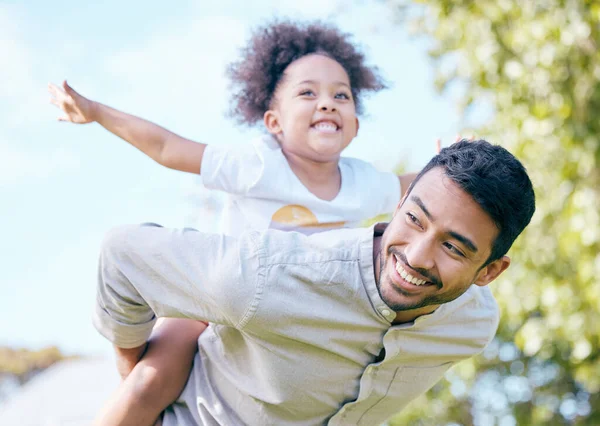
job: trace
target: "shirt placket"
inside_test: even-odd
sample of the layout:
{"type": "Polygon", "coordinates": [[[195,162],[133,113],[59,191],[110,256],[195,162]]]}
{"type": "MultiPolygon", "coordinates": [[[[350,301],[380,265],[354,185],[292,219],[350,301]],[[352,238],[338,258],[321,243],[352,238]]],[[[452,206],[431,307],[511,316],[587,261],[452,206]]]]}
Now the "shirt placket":
{"type": "Polygon", "coordinates": [[[328,424],[331,426],[354,425],[368,425],[368,412],[378,404],[381,400],[385,398],[388,390],[392,384],[395,373],[398,368],[398,351],[397,338],[394,338],[394,330],[390,329],[384,336],[383,341],[383,347],[385,351],[385,356],[381,361],[370,364],[364,370],[359,383],[359,390],[358,397],[355,401],[345,404],[331,420],[328,424]]]}

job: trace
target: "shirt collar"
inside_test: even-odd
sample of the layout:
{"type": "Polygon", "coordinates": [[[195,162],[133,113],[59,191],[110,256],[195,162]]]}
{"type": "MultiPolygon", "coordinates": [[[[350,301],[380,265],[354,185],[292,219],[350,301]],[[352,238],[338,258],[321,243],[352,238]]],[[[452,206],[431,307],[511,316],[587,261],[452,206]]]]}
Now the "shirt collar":
{"type": "Polygon", "coordinates": [[[388,224],[386,223],[377,223],[367,229],[361,242],[360,260],[362,277],[363,284],[372,306],[379,319],[390,325],[397,315],[380,297],[375,280],[375,274],[373,256],[373,252],[374,238],[382,235],[388,224]]]}

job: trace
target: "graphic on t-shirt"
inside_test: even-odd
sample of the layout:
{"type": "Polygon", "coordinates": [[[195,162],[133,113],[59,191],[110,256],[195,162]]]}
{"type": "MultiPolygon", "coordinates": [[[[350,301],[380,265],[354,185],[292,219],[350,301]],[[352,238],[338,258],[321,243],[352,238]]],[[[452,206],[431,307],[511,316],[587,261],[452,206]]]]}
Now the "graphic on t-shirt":
{"type": "Polygon", "coordinates": [[[346,222],[344,221],[320,223],[314,213],[309,209],[300,205],[286,205],[275,212],[271,219],[270,228],[285,230],[288,230],[298,228],[318,228],[318,230],[323,231],[323,228],[331,228],[331,229],[343,227],[346,222]]]}

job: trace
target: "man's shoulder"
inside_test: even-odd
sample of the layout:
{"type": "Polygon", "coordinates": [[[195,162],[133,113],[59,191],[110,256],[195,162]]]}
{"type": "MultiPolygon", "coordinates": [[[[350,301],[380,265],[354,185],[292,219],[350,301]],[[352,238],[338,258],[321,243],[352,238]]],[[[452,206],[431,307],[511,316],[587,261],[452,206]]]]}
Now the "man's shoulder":
{"type": "Polygon", "coordinates": [[[456,327],[461,329],[465,336],[470,337],[472,341],[478,342],[482,350],[494,337],[498,327],[499,321],[499,307],[490,289],[486,286],[478,286],[473,284],[463,295],[453,301],[443,305],[443,311],[440,320],[452,327],[456,327]]]}
{"type": "Polygon", "coordinates": [[[463,320],[477,319],[481,320],[488,319],[492,325],[497,326],[499,315],[499,307],[490,289],[486,286],[479,286],[472,284],[466,292],[456,299],[442,306],[446,311],[444,316],[452,317],[462,321],[463,320]]]}
{"type": "Polygon", "coordinates": [[[249,231],[247,236],[253,240],[263,259],[268,263],[291,263],[318,262],[344,260],[357,260],[366,253],[366,248],[372,247],[373,235],[373,228],[343,228],[309,234],[301,232],[270,229],[262,231],[249,231]]]}
{"type": "Polygon", "coordinates": [[[422,345],[416,347],[422,349],[421,355],[428,356],[441,357],[452,362],[456,362],[473,356],[485,349],[495,335],[499,321],[498,306],[489,289],[473,285],[464,293],[456,299],[440,306],[433,314],[419,318],[415,321],[414,332],[422,345]]]}

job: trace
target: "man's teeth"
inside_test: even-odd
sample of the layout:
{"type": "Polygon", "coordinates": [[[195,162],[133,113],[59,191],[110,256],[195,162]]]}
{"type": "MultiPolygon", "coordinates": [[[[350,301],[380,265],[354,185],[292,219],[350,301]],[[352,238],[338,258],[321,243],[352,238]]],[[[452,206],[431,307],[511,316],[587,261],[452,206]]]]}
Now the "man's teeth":
{"type": "Polygon", "coordinates": [[[418,286],[425,284],[427,281],[419,279],[416,278],[411,275],[403,268],[402,267],[398,261],[396,263],[396,268],[397,272],[401,275],[402,278],[411,283],[418,286]]]}
{"type": "Polygon", "coordinates": [[[332,132],[337,131],[337,125],[334,124],[329,122],[320,122],[316,124],[315,123],[314,127],[316,130],[323,131],[328,131],[332,132]]]}

